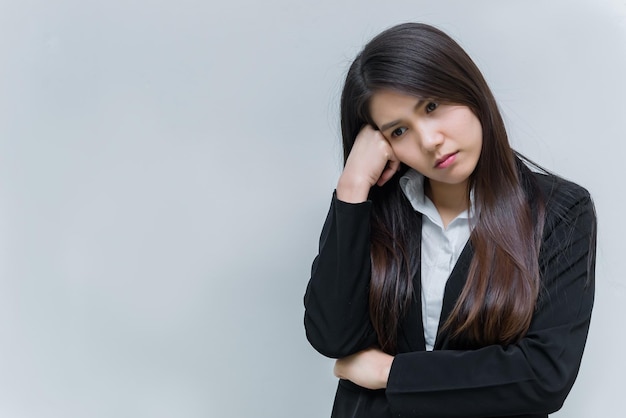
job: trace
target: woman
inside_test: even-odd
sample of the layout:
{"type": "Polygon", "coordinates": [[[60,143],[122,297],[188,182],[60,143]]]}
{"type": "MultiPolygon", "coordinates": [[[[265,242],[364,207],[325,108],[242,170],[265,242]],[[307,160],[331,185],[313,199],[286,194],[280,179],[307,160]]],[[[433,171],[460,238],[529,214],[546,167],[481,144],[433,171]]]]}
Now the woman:
{"type": "Polygon", "coordinates": [[[440,31],[425,24],[404,24],[386,30],[368,43],[349,68],[341,100],[341,119],[345,162],[323,230],[305,297],[305,326],[309,342],[322,354],[336,359],[335,374],[340,377],[332,417],[545,417],[561,407],[576,378],[586,340],[593,301],[595,253],[595,215],[592,201],[586,189],[544,172],[532,171],[510,147],[496,102],[479,70],[457,43],[440,31]]]}

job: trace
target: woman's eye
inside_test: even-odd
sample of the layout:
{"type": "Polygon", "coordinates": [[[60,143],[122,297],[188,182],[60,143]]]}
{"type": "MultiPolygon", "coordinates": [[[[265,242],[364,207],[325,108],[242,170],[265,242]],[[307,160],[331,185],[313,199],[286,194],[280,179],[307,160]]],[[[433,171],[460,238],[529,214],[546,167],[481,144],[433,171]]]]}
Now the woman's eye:
{"type": "Polygon", "coordinates": [[[429,102],[426,106],[425,108],[427,113],[429,113],[435,110],[438,106],[438,104],[434,102],[429,102]]]}
{"type": "Polygon", "coordinates": [[[392,131],[391,136],[393,137],[397,137],[401,136],[405,131],[406,133],[407,128],[401,127],[403,128],[396,128],[396,129],[392,131]]]}

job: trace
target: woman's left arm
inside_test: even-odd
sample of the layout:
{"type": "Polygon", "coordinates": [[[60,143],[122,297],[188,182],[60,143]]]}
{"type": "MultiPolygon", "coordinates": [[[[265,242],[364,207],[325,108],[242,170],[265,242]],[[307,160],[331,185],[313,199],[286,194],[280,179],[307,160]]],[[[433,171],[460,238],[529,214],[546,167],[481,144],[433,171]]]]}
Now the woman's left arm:
{"type": "MultiPolygon", "coordinates": [[[[446,350],[398,354],[393,359],[386,387],[386,395],[395,416],[428,417],[444,417],[490,416],[550,413],[560,409],[576,378],[587,336],[594,296],[595,243],[595,213],[592,201],[585,190],[570,183],[566,183],[555,191],[556,197],[548,206],[548,215],[540,258],[543,285],[534,317],[527,335],[517,343],[506,347],[494,345],[475,350],[461,351],[446,350]]],[[[357,374],[352,366],[344,375],[349,379],[357,374]]],[[[366,376],[373,383],[379,369],[366,376]]],[[[361,380],[360,385],[367,386],[367,380],[361,380]]]]}

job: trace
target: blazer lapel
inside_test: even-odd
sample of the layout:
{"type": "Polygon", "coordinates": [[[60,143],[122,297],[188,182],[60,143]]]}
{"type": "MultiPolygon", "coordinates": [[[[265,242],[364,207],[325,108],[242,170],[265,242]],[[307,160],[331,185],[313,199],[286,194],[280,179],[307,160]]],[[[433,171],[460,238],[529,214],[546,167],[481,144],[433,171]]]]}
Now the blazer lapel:
{"type": "MultiPolygon", "coordinates": [[[[425,341],[422,316],[421,295],[421,240],[418,249],[417,259],[419,264],[415,275],[413,278],[413,296],[411,304],[407,313],[399,328],[398,339],[398,352],[425,351],[425,341]]],[[[418,212],[414,212],[419,219],[417,232],[421,238],[422,219],[422,215],[418,212]]]]}
{"type": "Polygon", "coordinates": [[[444,348],[444,344],[447,339],[445,332],[442,332],[442,327],[455,305],[466,282],[470,264],[473,256],[473,250],[470,239],[466,244],[459,257],[447,281],[445,288],[442,308],[437,335],[434,347],[435,350],[444,348]]]}

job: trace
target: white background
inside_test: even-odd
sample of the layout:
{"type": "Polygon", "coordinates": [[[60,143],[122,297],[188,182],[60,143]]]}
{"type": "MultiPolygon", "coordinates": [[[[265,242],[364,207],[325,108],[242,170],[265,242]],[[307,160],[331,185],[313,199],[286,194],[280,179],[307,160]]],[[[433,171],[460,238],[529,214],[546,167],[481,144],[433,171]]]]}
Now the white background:
{"type": "Polygon", "coordinates": [[[382,29],[404,21],[423,21],[444,29],[464,46],[485,74],[503,110],[514,146],[546,167],[589,188],[600,214],[596,304],[588,345],[578,380],[559,417],[619,417],[624,397],[626,286],[623,276],[624,199],[626,123],[626,4],[625,0],[539,1],[387,1],[197,0],[0,0],[0,417],[155,417],[317,418],[329,416],[335,385],[331,362],[311,349],[304,336],[302,299],[320,230],[341,165],[337,101],[346,67],[363,44],[382,29]]]}

